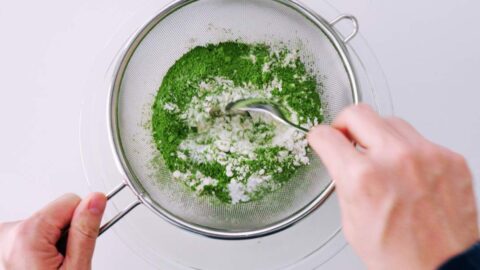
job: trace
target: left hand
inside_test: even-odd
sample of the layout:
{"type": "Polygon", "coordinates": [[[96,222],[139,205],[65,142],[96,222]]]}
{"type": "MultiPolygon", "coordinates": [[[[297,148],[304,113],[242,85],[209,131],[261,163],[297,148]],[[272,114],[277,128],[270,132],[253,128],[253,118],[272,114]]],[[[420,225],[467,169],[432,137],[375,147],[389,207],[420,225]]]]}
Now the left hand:
{"type": "Polygon", "coordinates": [[[75,194],[67,194],[54,201],[27,219],[22,221],[0,224],[0,269],[26,269],[31,270],[70,269],[87,270],[91,269],[91,261],[95,244],[106,203],[106,197],[100,193],[94,193],[82,200],[75,194]],[[56,245],[61,235],[62,229],[70,225],[66,254],[64,258],[58,251],[56,245]]]}

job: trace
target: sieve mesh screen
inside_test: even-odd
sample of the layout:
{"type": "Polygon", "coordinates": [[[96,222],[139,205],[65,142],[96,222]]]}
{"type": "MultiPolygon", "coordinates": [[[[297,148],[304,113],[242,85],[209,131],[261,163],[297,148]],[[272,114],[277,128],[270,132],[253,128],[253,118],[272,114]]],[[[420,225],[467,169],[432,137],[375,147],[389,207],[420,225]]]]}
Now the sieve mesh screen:
{"type": "Polygon", "coordinates": [[[318,90],[322,100],[325,117],[324,122],[328,123],[344,108],[354,102],[350,78],[337,48],[323,31],[303,14],[280,1],[236,0],[204,0],[193,1],[175,10],[162,19],[147,26],[151,28],[138,44],[124,67],[117,95],[113,105],[116,113],[116,128],[120,153],[127,166],[128,173],[136,184],[141,187],[143,195],[155,210],[172,216],[186,224],[190,224],[221,232],[245,232],[264,229],[287,219],[304,209],[325,192],[331,181],[324,167],[315,155],[310,154],[311,164],[302,168],[283,187],[260,200],[243,204],[230,205],[219,203],[208,197],[198,197],[180,183],[173,180],[169,171],[163,165],[153,142],[148,124],[151,114],[150,108],[163,77],[176,60],[195,46],[232,40],[238,40],[248,43],[265,43],[273,46],[281,44],[291,49],[300,49],[301,57],[304,62],[311,65],[319,80],[318,90]],[[156,159],[156,166],[152,165],[152,159],[156,159]]]}

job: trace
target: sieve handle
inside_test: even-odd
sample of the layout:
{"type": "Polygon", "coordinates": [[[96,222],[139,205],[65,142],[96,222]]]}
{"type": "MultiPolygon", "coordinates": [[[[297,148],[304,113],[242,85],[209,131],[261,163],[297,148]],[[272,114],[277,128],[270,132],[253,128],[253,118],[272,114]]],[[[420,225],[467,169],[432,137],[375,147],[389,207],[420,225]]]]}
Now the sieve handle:
{"type": "Polygon", "coordinates": [[[351,40],[358,34],[359,30],[359,24],[357,19],[353,15],[343,14],[345,15],[341,15],[332,21],[330,22],[330,26],[333,27],[339,22],[343,20],[347,20],[351,21],[352,25],[353,25],[353,29],[352,33],[343,39],[344,44],[345,43],[347,43],[351,40]]]}
{"type": "MultiPolygon", "coordinates": [[[[127,214],[137,206],[141,204],[141,202],[137,200],[129,205],[123,210],[116,215],[102,226],[100,228],[98,236],[107,230],[127,214]]],[[[61,235],[59,239],[56,244],[56,248],[61,254],[65,256],[66,252],[68,237],[70,226],[68,226],[62,230],[61,235]]],[[[107,194],[107,201],[114,196],[126,187],[126,183],[123,183],[107,194]]]]}
{"type": "MultiPolygon", "coordinates": [[[[127,214],[136,207],[142,203],[138,200],[137,200],[128,205],[127,207],[118,213],[112,218],[103,225],[100,228],[99,232],[99,236],[106,231],[127,214]]],[[[122,183],[114,189],[109,193],[107,195],[107,200],[109,200],[117,194],[127,186],[126,183],[122,183]]]]}

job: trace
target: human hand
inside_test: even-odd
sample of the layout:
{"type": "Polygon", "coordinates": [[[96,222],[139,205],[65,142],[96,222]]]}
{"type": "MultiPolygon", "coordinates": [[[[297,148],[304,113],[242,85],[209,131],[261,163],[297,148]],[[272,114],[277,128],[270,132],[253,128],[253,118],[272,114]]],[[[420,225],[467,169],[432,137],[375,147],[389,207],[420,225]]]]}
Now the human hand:
{"type": "Polygon", "coordinates": [[[67,194],[54,201],[28,219],[16,222],[0,224],[0,269],[25,269],[32,270],[71,269],[80,270],[91,269],[91,261],[100,224],[107,200],[102,193],[94,193],[82,200],[77,195],[67,194]],[[56,248],[56,244],[61,235],[62,229],[70,225],[68,236],[66,255],[62,256],[56,248]]]}
{"type": "Polygon", "coordinates": [[[409,124],[398,118],[381,118],[367,105],[359,105],[348,108],[340,114],[331,126],[318,126],[311,131],[308,136],[309,143],[321,158],[335,182],[342,212],[342,221],[345,235],[351,245],[366,264],[369,269],[434,269],[451,257],[465,250],[478,240],[477,213],[472,184],[472,177],[466,162],[462,156],[426,140],[409,124]],[[358,150],[353,146],[352,141],[360,145],[362,149],[358,150]]]}

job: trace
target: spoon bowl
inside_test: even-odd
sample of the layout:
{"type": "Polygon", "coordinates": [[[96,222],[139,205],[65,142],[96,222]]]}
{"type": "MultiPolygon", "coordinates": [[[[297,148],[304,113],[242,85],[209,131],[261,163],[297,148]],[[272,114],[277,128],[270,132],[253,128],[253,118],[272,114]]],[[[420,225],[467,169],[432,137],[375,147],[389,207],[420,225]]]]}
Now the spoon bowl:
{"type": "Polygon", "coordinates": [[[293,123],[287,119],[282,111],[282,107],[273,102],[267,100],[259,99],[242,99],[229,103],[225,108],[226,112],[235,114],[236,113],[254,112],[258,112],[266,114],[272,117],[276,121],[294,128],[303,133],[307,133],[310,131],[298,125],[293,123]]]}

